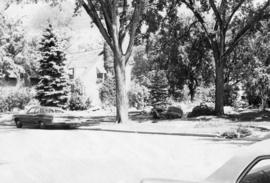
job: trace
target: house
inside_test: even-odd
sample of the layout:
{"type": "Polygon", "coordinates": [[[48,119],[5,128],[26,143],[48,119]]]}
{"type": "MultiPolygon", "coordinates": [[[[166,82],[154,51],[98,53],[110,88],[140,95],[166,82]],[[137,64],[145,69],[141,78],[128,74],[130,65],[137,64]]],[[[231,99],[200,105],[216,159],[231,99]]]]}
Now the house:
{"type": "Polygon", "coordinates": [[[104,60],[102,52],[101,54],[102,49],[97,51],[92,51],[75,53],[67,54],[67,65],[69,70],[70,78],[73,80],[78,80],[82,83],[84,91],[87,97],[89,97],[93,105],[97,105],[100,104],[99,91],[100,84],[103,82],[105,77],[106,71],[104,68],[104,60]]]}

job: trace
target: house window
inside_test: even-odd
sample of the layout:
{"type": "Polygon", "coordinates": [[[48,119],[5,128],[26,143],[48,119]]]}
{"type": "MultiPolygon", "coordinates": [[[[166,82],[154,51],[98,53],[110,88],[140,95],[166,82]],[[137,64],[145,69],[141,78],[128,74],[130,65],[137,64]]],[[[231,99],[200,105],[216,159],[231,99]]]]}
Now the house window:
{"type": "Polygon", "coordinates": [[[102,73],[97,73],[97,78],[99,79],[103,79],[104,74],[102,73]]]}
{"type": "Polygon", "coordinates": [[[74,68],[69,68],[69,77],[70,79],[74,79],[74,75],[75,73],[74,68]]]}

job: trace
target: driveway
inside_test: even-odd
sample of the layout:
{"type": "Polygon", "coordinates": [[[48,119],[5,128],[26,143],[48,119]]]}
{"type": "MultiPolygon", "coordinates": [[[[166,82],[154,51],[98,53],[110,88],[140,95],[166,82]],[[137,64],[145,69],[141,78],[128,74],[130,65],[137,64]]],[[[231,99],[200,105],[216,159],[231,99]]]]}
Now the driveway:
{"type": "Polygon", "coordinates": [[[120,133],[105,131],[95,131],[86,129],[64,130],[17,129],[12,126],[0,126],[0,183],[7,183],[90,183],[138,183],[141,179],[146,177],[167,178],[191,180],[200,180],[208,175],[228,159],[236,151],[242,146],[250,144],[250,142],[240,141],[221,141],[214,138],[187,137],[181,136],[159,135],[148,134],[120,133]]]}

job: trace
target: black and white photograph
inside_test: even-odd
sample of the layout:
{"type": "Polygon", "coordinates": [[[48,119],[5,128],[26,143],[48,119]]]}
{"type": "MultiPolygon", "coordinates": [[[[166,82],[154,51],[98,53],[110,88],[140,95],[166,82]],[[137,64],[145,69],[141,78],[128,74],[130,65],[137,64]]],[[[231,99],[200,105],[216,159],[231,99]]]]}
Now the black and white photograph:
{"type": "Polygon", "coordinates": [[[270,183],[270,0],[0,0],[0,183],[270,183]]]}

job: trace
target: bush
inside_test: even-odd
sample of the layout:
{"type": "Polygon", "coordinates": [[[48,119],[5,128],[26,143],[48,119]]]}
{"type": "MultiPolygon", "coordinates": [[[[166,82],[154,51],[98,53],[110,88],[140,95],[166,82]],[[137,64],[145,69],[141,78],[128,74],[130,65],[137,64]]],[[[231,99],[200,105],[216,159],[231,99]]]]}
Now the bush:
{"type": "Polygon", "coordinates": [[[235,105],[235,101],[237,101],[238,94],[239,88],[238,86],[233,86],[226,84],[224,90],[224,105],[229,106],[233,106],[235,105]]]}
{"type": "Polygon", "coordinates": [[[188,117],[195,117],[207,115],[214,115],[215,113],[215,112],[214,108],[208,106],[204,104],[200,104],[200,105],[193,108],[192,112],[188,114],[188,117]]]}
{"type": "Polygon", "coordinates": [[[76,79],[74,85],[74,90],[72,92],[71,97],[69,101],[69,109],[72,110],[85,110],[89,108],[91,104],[91,103],[90,99],[85,96],[85,93],[83,85],[79,79],[76,79]]]}
{"type": "Polygon", "coordinates": [[[115,81],[114,77],[110,76],[104,81],[104,82],[99,91],[100,98],[103,105],[107,107],[110,106],[116,106],[116,88],[115,81]]]}
{"type": "Polygon", "coordinates": [[[128,93],[129,101],[129,105],[132,107],[136,107],[134,108],[140,109],[144,108],[148,103],[149,99],[149,92],[148,88],[142,85],[141,85],[135,81],[133,81],[130,87],[130,91],[128,93]]]}
{"type": "Polygon", "coordinates": [[[215,101],[215,86],[211,86],[206,88],[207,87],[200,86],[202,87],[198,87],[195,98],[197,99],[195,100],[200,100],[204,103],[214,103],[215,101]]]}
{"type": "Polygon", "coordinates": [[[167,119],[171,119],[182,118],[183,114],[183,109],[182,111],[181,107],[170,106],[170,108],[169,106],[166,113],[166,117],[167,119]]]}
{"type": "Polygon", "coordinates": [[[30,88],[1,88],[0,91],[0,112],[12,111],[15,108],[22,109],[33,99],[35,95],[34,91],[30,88]]]}
{"type": "Polygon", "coordinates": [[[221,138],[222,137],[229,139],[242,138],[252,135],[252,133],[248,128],[244,127],[241,127],[241,126],[236,129],[237,130],[233,129],[228,131],[226,131],[221,134],[221,138]]]}
{"type": "Polygon", "coordinates": [[[173,119],[182,118],[183,114],[183,112],[181,108],[179,107],[173,106],[171,106],[166,109],[168,110],[164,110],[163,108],[153,108],[151,112],[151,113],[153,117],[153,119],[173,119]]]}

